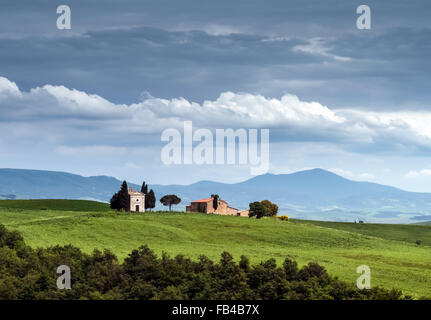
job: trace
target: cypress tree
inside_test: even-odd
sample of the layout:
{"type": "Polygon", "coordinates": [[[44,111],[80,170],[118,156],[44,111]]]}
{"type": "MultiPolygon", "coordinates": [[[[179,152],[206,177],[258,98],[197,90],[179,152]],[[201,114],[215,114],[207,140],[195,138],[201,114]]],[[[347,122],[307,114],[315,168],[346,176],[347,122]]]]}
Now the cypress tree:
{"type": "Polygon", "coordinates": [[[153,189],[150,189],[149,193],[146,195],[145,200],[145,208],[147,209],[151,209],[155,207],[156,201],[155,195],[153,189]]]}
{"type": "Polygon", "coordinates": [[[111,209],[119,210],[121,209],[119,201],[119,196],[118,192],[116,193],[112,196],[112,197],[110,201],[110,205],[111,209]]]}
{"type": "Polygon", "coordinates": [[[119,200],[120,209],[125,209],[123,210],[128,211],[130,210],[129,205],[130,207],[130,201],[128,191],[128,186],[126,181],[123,181],[121,188],[118,194],[119,200]]]}
{"type": "Polygon", "coordinates": [[[146,181],[143,181],[141,189],[141,193],[148,194],[148,185],[144,182],[146,181]]]}
{"type": "Polygon", "coordinates": [[[215,211],[218,207],[218,203],[219,195],[217,194],[213,194],[212,193],[211,198],[213,198],[213,207],[215,211]]]}

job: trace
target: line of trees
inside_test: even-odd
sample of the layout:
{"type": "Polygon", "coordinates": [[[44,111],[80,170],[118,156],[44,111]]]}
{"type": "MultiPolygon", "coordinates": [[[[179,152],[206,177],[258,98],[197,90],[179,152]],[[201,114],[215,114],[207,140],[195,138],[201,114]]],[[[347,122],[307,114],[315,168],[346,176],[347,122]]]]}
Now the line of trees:
{"type": "MultiPolygon", "coordinates": [[[[254,217],[258,218],[267,217],[275,217],[278,212],[278,206],[267,199],[262,201],[256,201],[249,204],[249,217],[254,217]]],[[[112,209],[119,210],[130,211],[130,198],[128,192],[128,186],[126,181],[123,181],[121,188],[118,192],[113,195],[110,201],[110,205],[112,209]]],[[[148,190],[148,186],[144,180],[141,187],[141,192],[145,194],[145,209],[148,210],[155,208],[156,202],[156,198],[153,189],[148,190]]],[[[177,205],[181,202],[181,198],[174,194],[169,194],[162,197],[160,201],[164,206],[168,206],[170,212],[173,205],[177,205]]],[[[212,194],[214,210],[216,210],[218,206],[219,195],[215,194],[212,194]]]]}
{"type": "Polygon", "coordinates": [[[378,286],[368,290],[360,290],[352,283],[347,283],[329,275],[324,267],[312,262],[299,269],[296,262],[286,258],[282,266],[278,266],[273,258],[252,266],[246,256],[242,256],[238,263],[234,261],[232,255],[227,252],[223,252],[219,261],[213,261],[202,254],[198,260],[192,260],[182,255],[171,257],[164,253],[159,257],[145,245],[132,251],[122,264],[110,250],[96,250],[91,254],[85,254],[78,248],[68,245],[34,249],[26,245],[21,235],[15,231],[9,231],[0,224],[0,299],[50,300],[55,299],[160,299],[164,300],[195,299],[207,300],[220,299],[268,300],[285,299],[301,300],[312,299],[398,300],[407,298],[398,290],[387,290],[378,286]],[[56,272],[59,265],[67,265],[71,271],[71,289],[59,290],[56,284],[59,276],[56,272]]]}
{"type": "MultiPolygon", "coordinates": [[[[123,182],[119,191],[113,195],[110,201],[110,205],[111,209],[118,210],[130,211],[130,197],[128,191],[128,186],[126,181],[123,182]]],[[[145,209],[151,211],[156,205],[156,198],[153,189],[148,190],[148,186],[145,181],[142,184],[140,192],[145,194],[145,209]]],[[[180,203],[181,199],[177,196],[173,194],[169,194],[171,195],[166,195],[161,198],[160,201],[164,206],[169,206],[169,211],[171,211],[172,205],[176,205],[180,203]]]]}

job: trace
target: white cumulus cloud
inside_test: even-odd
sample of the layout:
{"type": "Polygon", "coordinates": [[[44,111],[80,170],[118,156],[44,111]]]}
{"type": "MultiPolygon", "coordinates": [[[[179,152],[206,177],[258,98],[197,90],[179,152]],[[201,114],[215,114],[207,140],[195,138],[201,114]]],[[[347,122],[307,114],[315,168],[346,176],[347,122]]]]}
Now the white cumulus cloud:
{"type": "Polygon", "coordinates": [[[406,177],[411,178],[424,177],[431,176],[431,169],[421,169],[423,170],[416,171],[412,170],[407,173],[406,176],[406,177]]]}
{"type": "MultiPolygon", "coordinates": [[[[196,103],[183,98],[167,99],[150,97],[133,104],[116,104],[100,96],[61,86],[47,85],[31,89],[27,92],[20,91],[17,85],[6,78],[0,77],[0,120],[3,124],[0,133],[11,139],[18,139],[28,136],[46,135],[47,139],[56,140],[63,146],[68,144],[64,142],[80,138],[91,145],[109,144],[109,139],[116,134],[151,134],[159,137],[164,128],[182,128],[183,121],[193,121],[193,126],[212,129],[217,128],[272,128],[271,139],[290,141],[317,141],[335,143],[351,148],[369,148],[376,146],[390,150],[409,150],[413,147],[417,149],[431,150],[431,112],[419,111],[376,112],[347,109],[332,109],[318,102],[303,101],[293,94],[286,94],[279,98],[271,98],[261,95],[246,93],[223,92],[217,99],[196,103]]],[[[124,140],[135,143],[134,139],[124,140]]]]}

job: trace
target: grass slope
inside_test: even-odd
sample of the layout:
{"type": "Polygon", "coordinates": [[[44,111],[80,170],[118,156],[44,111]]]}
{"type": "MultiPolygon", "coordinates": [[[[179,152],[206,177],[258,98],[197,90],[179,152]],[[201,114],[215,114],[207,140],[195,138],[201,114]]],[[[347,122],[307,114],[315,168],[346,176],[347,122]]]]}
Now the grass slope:
{"type": "Polygon", "coordinates": [[[348,281],[355,282],[358,276],[355,269],[362,264],[370,266],[372,274],[372,285],[382,285],[388,288],[398,288],[415,297],[431,296],[431,247],[424,245],[418,246],[408,241],[394,239],[398,231],[388,232],[395,227],[391,226],[384,230],[365,233],[366,224],[362,230],[344,230],[330,226],[317,225],[317,223],[295,221],[286,222],[275,219],[250,219],[239,217],[210,215],[190,213],[146,213],[142,214],[109,212],[19,209],[0,208],[0,222],[10,228],[21,232],[30,246],[37,247],[71,244],[81,248],[84,252],[90,252],[94,249],[110,248],[120,259],[124,259],[131,250],[143,244],[147,244],[159,254],[164,251],[173,255],[180,253],[195,259],[202,253],[213,259],[218,259],[222,251],[230,251],[237,260],[242,254],[246,255],[255,263],[273,257],[280,263],[287,257],[294,258],[300,265],[313,261],[323,264],[330,273],[348,281]]]}
{"type": "Polygon", "coordinates": [[[416,225],[424,225],[431,226],[431,221],[428,221],[424,222],[416,223],[416,225]]]}
{"type": "Polygon", "coordinates": [[[0,208],[18,209],[37,210],[48,210],[71,211],[106,211],[110,210],[109,204],[100,202],[83,200],[76,200],[54,199],[34,199],[30,200],[0,200],[0,208]]]}
{"type": "Polygon", "coordinates": [[[365,223],[367,224],[337,222],[317,221],[297,220],[298,223],[310,224],[334,229],[341,230],[377,237],[385,239],[396,240],[414,244],[419,240],[421,241],[423,245],[431,246],[431,226],[424,224],[373,224],[365,223]]]}

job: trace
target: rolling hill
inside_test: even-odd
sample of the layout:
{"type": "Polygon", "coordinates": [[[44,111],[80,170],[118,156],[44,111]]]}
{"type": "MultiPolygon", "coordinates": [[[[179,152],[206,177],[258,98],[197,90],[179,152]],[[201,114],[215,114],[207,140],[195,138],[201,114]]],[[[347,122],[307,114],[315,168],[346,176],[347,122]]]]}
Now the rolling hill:
{"type": "MultiPolygon", "coordinates": [[[[85,199],[103,201],[108,201],[114,192],[119,189],[121,182],[113,177],[101,176],[85,177],[64,172],[35,170],[13,169],[0,169],[0,194],[3,194],[15,197],[19,199],[38,199],[42,198],[49,199],[85,199]]],[[[138,188],[135,184],[130,186],[138,188]]]]}
{"type": "Polygon", "coordinates": [[[66,200],[45,200],[45,205],[56,210],[40,210],[39,203],[34,201],[7,200],[0,202],[0,224],[4,224],[9,230],[18,230],[29,245],[35,248],[71,244],[90,254],[95,249],[109,249],[122,260],[134,249],[145,243],[159,255],[163,252],[173,255],[181,254],[196,260],[202,253],[217,261],[223,251],[229,251],[237,261],[242,254],[248,256],[253,264],[273,257],[280,265],[287,256],[298,262],[301,266],[311,261],[317,262],[326,267],[329,273],[349,282],[355,282],[358,276],[355,268],[364,264],[371,268],[372,276],[372,286],[381,285],[387,288],[397,288],[414,297],[431,296],[431,257],[429,253],[431,241],[431,227],[412,225],[383,225],[304,221],[295,220],[288,222],[273,218],[251,219],[240,217],[175,212],[119,213],[112,211],[97,211],[89,208],[98,207],[97,203],[84,202],[80,205],[66,200]],[[420,245],[416,244],[416,240],[423,240],[420,245]],[[84,211],[85,206],[89,207],[88,211],[84,211]]]}
{"type": "MultiPolygon", "coordinates": [[[[230,184],[208,181],[202,181],[188,185],[154,185],[150,182],[150,187],[154,189],[157,199],[166,194],[177,194],[182,200],[182,204],[176,208],[182,210],[190,201],[207,197],[211,194],[217,193],[232,206],[240,209],[247,208],[250,202],[258,200],[268,199],[278,204],[281,213],[286,213],[297,218],[317,220],[352,221],[359,219],[369,222],[402,223],[420,222],[430,220],[431,216],[431,194],[410,192],[374,183],[353,181],[321,169],[315,169],[289,174],[267,174],[255,177],[239,183],[230,184]]],[[[104,176],[84,177],[68,173],[47,171],[11,169],[0,169],[0,194],[15,196],[22,199],[39,198],[91,199],[108,202],[114,192],[119,189],[121,182],[113,177],[104,176]]],[[[129,184],[133,188],[138,189],[139,185],[129,184]]]]}
{"type": "Polygon", "coordinates": [[[87,200],[77,200],[55,199],[31,199],[29,200],[0,200],[0,208],[10,209],[31,210],[45,210],[68,211],[86,211],[105,212],[110,210],[110,206],[106,203],[87,200]]]}

